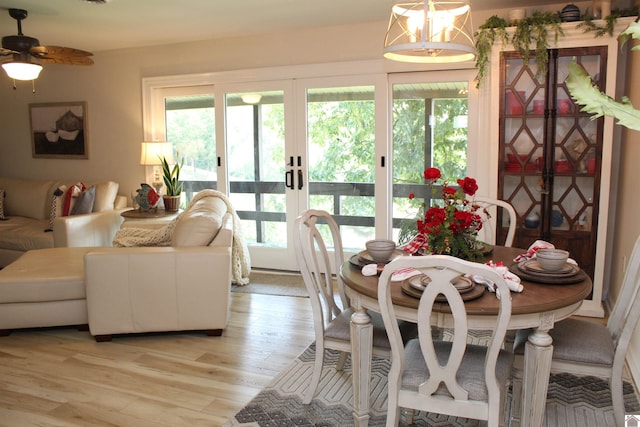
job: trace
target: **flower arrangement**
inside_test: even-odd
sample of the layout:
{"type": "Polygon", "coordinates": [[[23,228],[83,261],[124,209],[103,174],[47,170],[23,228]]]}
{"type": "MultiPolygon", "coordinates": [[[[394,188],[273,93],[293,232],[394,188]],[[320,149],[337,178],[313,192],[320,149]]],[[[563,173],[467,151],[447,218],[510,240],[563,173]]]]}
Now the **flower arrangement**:
{"type": "MultiPolygon", "coordinates": [[[[481,248],[476,239],[478,232],[482,227],[482,216],[477,212],[483,208],[467,200],[467,196],[473,196],[479,188],[474,178],[457,179],[458,189],[451,186],[445,181],[442,185],[442,202],[434,206],[427,208],[423,205],[418,213],[418,217],[415,222],[415,235],[409,242],[404,245],[404,250],[411,254],[421,253],[450,255],[471,260],[479,259],[482,255],[481,248]]],[[[432,187],[434,193],[433,186],[442,176],[440,170],[436,168],[429,168],[424,171],[424,178],[432,187]]],[[[408,199],[414,199],[415,195],[411,193],[408,199]]]]}

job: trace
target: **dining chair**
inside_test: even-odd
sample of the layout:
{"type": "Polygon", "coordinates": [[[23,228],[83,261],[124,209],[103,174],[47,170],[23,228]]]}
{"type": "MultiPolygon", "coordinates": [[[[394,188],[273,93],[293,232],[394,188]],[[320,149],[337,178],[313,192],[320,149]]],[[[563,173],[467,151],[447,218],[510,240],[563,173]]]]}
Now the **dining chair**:
{"type": "Polygon", "coordinates": [[[383,270],[378,287],[378,298],[382,316],[391,344],[392,362],[388,377],[388,394],[387,427],[399,425],[399,407],[473,419],[486,420],[489,426],[503,425],[505,421],[506,399],[511,371],[512,353],[502,348],[511,314],[511,295],[505,280],[494,269],[479,263],[475,263],[444,255],[430,255],[418,257],[401,257],[389,263],[383,270]],[[467,337],[469,322],[463,298],[451,281],[468,274],[478,275],[494,281],[500,294],[499,311],[487,346],[468,344],[467,337]],[[400,285],[390,280],[395,270],[409,267],[417,269],[431,279],[420,297],[418,311],[418,337],[403,345],[392,300],[392,289],[400,285]],[[452,339],[444,341],[433,337],[431,330],[432,311],[438,295],[443,295],[450,307],[451,315],[444,326],[452,329],[452,339]]]}
{"type": "MultiPolygon", "coordinates": [[[[340,275],[336,275],[333,269],[329,252],[330,245],[325,242],[325,237],[331,239],[334,255],[334,265],[337,270],[342,264],[344,259],[342,242],[338,225],[328,212],[320,210],[306,210],[295,220],[294,245],[298,264],[311,302],[316,344],[315,360],[311,382],[303,398],[305,404],[310,403],[319,383],[324,362],[324,349],[332,349],[341,352],[336,368],[342,371],[347,355],[351,352],[350,331],[350,320],[354,311],[350,306],[350,302],[340,275]],[[337,281],[337,288],[340,304],[338,306],[334,292],[334,274],[337,281]]],[[[373,356],[389,358],[390,346],[381,316],[377,313],[370,313],[373,330],[373,356]]],[[[416,326],[404,321],[400,327],[407,336],[415,335],[416,326]]]]}
{"type": "Polygon", "coordinates": [[[482,240],[488,243],[492,243],[497,237],[495,232],[498,227],[494,228],[494,223],[496,225],[498,209],[502,208],[504,214],[506,214],[508,219],[508,229],[504,244],[504,246],[511,247],[515,236],[517,216],[515,210],[512,205],[505,201],[482,196],[474,196],[473,202],[485,209],[490,219],[486,218],[486,214],[482,215],[484,219],[488,219],[483,223],[483,227],[480,231],[482,240]]]}
{"type": "MultiPolygon", "coordinates": [[[[627,351],[632,337],[640,319],[640,240],[639,236],[632,251],[619,295],[606,324],[578,318],[568,318],[557,323],[549,333],[552,338],[553,351],[551,372],[563,372],[585,376],[594,376],[608,379],[614,411],[615,425],[623,426],[625,411],[623,393],[623,373],[627,351]]],[[[516,356],[516,367],[522,364],[522,355],[529,331],[518,331],[514,345],[516,356]]]]}

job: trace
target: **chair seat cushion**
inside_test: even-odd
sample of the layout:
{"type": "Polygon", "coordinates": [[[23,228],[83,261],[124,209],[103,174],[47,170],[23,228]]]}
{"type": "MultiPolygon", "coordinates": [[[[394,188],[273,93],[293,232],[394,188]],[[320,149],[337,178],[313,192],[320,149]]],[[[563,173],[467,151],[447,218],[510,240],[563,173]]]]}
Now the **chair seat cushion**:
{"type": "Polygon", "coordinates": [[[570,318],[557,323],[549,333],[553,340],[553,359],[566,360],[582,363],[608,365],[612,366],[615,352],[610,332],[605,325],[590,321],[570,318]]]}
{"type": "MultiPolygon", "coordinates": [[[[462,362],[457,374],[457,380],[461,387],[467,391],[469,400],[482,401],[487,401],[488,397],[484,376],[484,367],[487,347],[468,344],[462,362]]],[[[420,384],[428,380],[430,374],[425,362],[418,339],[411,339],[405,347],[405,364],[402,376],[402,388],[418,391],[420,384]]],[[[497,360],[496,373],[499,385],[507,386],[510,376],[513,356],[511,352],[501,350],[497,360]]],[[[448,359],[453,343],[446,341],[435,341],[434,345],[440,364],[444,365],[448,359]]],[[[450,395],[445,386],[441,385],[436,392],[437,395],[450,395]]]]}
{"type": "MultiPolygon", "coordinates": [[[[325,331],[325,337],[345,341],[350,341],[350,323],[351,317],[354,313],[353,308],[348,308],[340,313],[328,326],[325,331]]],[[[373,326],[373,346],[376,347],[390,349],[390,345],[381,314],[374,312],[369,312],[371,319],[371,323],[373,326]]],[[[409,322],[399,321],[401,335],[408,340],[409,339],[417,336],[417,328],[415,324],[409,322]]]]}

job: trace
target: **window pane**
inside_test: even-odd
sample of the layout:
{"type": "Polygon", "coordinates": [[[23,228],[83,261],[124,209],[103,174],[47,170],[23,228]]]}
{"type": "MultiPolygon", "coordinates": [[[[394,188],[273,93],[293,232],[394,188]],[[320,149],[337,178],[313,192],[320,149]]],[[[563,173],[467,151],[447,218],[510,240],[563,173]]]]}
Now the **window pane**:
{"type": "Polygon", "coordinates": [[[393,88],[393,211],[394,240],[399,238],[401,222],[412,223],[422,202],[428,206],[432,197],[430,188],[424,184],[423,173],[427,167],[436,167],[440,169],[445,181],[455,184],[457,179],[466,177],[468,93],[467,82],[450,82],[446,83],[426,83],[396,84],[393,88]],[[410,201],[408,197],[413,192],[417,198],[410,201]]]}
{"type": "Polygon", "coordinates": [[[205,188],[217,188],[217,161],[215,135],[215,115],[213,95],[195,95],[193,96],[185,96],[169,97],[165,99],[166,137],[173,145],[175,151],[184,162],[180,177],[184,185],[186,199],[190,199],[194,193],[205,188]]]}
{"type": "Polygon", "coordinates": [[[359,86],[310,89],[307,93],[307,117],[308,135],[310,208],[326,210],[333,215],[339,225],[345,248],[360,250],[366,241],[374,238],[374,211],[375,143],[374,86],[359,86]]]}
{"type": "Polygon", "coordinates": [[[228,168],[230,184],[230,198],[243,222],[245,238],[248,244],[279,247],[287,247],[286,216],[286,200],[284,182],[285,167],[284,156],[284,108],[282,91],[265,91],[253,93],[231,93],[226,95],[226,128],[227,148],[229,161],[228,168]]]}

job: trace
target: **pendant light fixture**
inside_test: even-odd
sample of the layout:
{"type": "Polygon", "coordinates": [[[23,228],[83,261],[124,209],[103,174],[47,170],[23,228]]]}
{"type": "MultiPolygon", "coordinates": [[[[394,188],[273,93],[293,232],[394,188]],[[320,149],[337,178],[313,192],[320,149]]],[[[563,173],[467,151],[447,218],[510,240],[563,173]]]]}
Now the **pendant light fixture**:
{"type": "Polygon", "coordinates": [[[474,60],[476,55],[473,37],[473,28],[471,20],[470,4],[465,0],[453,1],[443,1],[426,0],[422,1],[396,1],[393,6],[384,44],[384,57],[393,60],[406,62],[425,63],[448,63],[474,60]]]}

